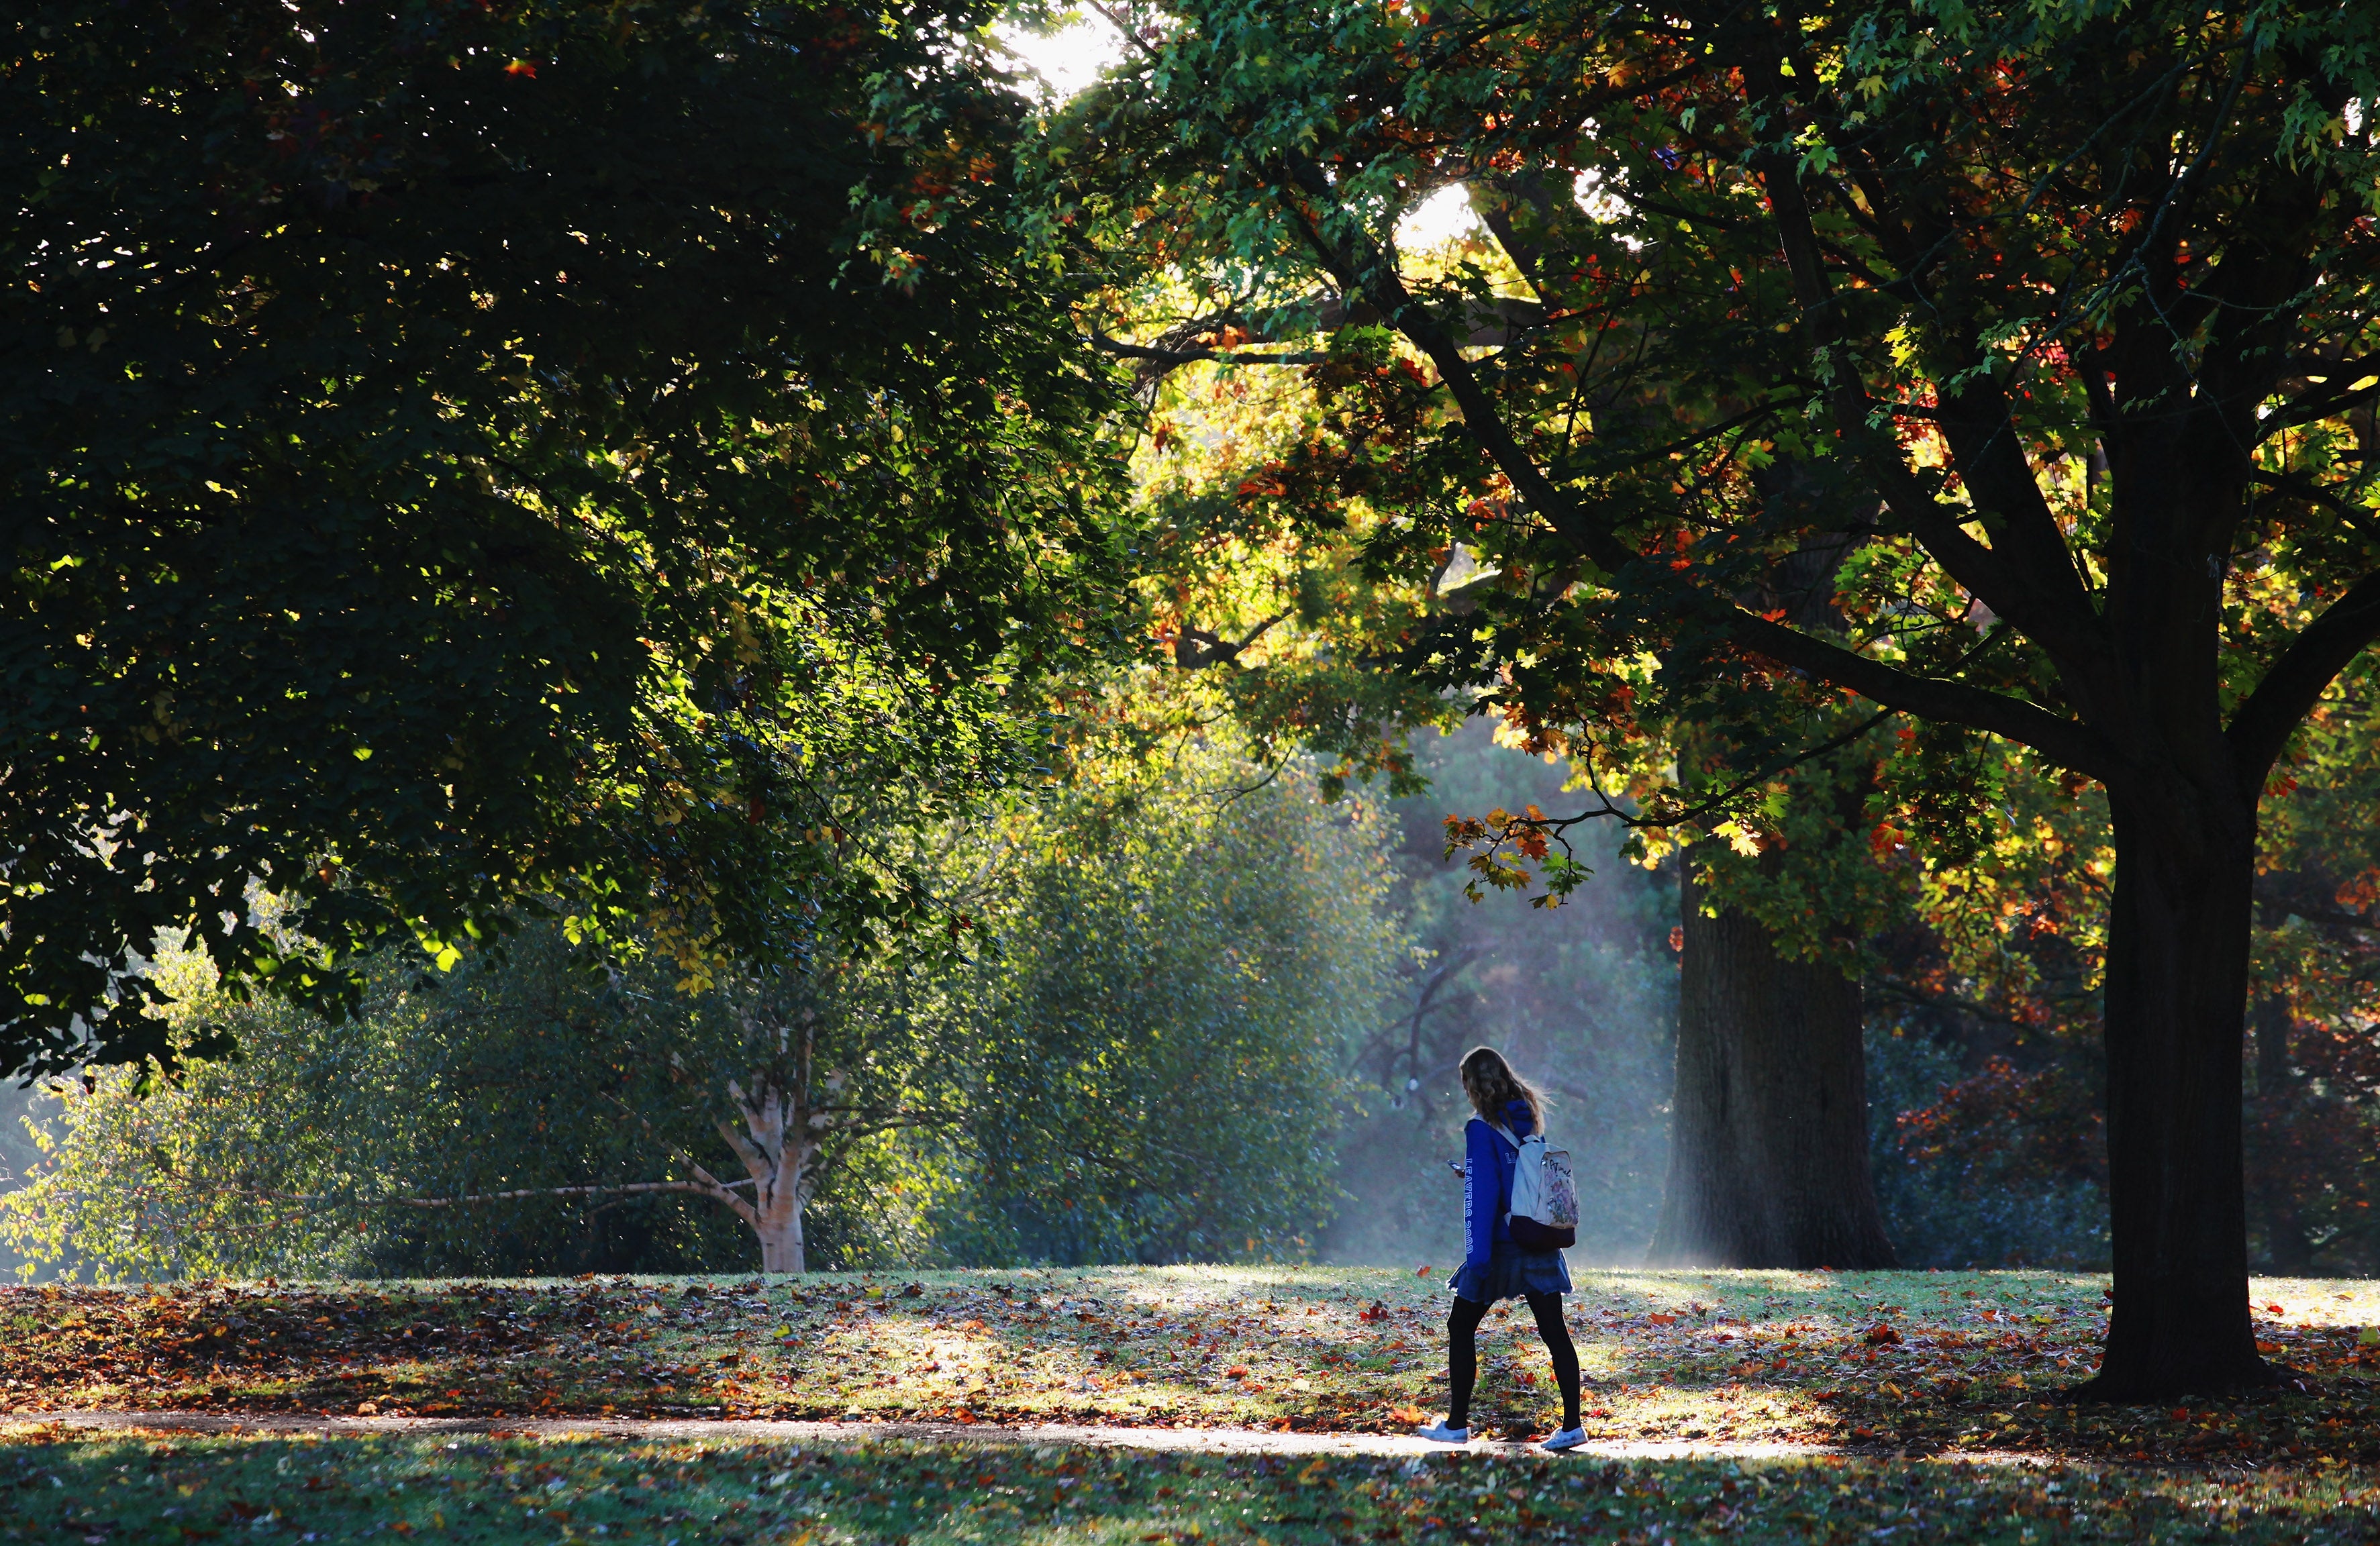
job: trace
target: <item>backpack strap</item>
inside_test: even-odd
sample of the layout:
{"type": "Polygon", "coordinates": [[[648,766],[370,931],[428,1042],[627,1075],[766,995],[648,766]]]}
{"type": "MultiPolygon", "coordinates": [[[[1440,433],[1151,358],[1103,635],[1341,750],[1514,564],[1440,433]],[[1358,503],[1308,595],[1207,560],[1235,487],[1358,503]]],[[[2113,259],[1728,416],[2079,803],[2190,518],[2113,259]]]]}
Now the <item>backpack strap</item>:
{"type": "MultiPolygon", "coordinates": [[[[1490,1130],[1512,1146],[1515,1160],[1520,1150],[1520,1140],[1501,1124],[1488,1122],[1490,1130]]],[[[1500,1214],[1500,1221],[1508,1224],[1512,1216],[1509,1210],[1500,1214]]]]}

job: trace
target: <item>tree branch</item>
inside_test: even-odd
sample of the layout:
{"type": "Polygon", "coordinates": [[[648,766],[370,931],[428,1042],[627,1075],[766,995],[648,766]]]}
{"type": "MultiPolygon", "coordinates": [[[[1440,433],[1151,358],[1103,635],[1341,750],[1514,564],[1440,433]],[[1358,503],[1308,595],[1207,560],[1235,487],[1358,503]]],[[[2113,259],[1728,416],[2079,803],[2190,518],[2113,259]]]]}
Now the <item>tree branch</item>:
{"type": "Polygon", "coordinates": [[[234,1186],[213,1189],[262,1200],[306,1204],[326,1204],[368,1208],[399,1207],[434,1209],[539,1198],[589,1197],[663,1192],[686,1192],[713,1198],[714,1189],[752,1184],[747,1181],[731,1182],[667,1180],[650,1182],[552,1188],[536,1188],[440,1197],[399,1195],[376,1199],[342,1198],[332,1194],[295,1194],[262,1189],[234,1186]]]}
{"type": "Polygon", "coordinates": [[[1114,339],[1099,329],[1093,328],[1090,341],[1094,348],[1120,357],[1149,361],[1170,368],[1199,362],[1211,362],[1247,366],[1298,366],[1323,363],[1330,357],[1326,352],[1298,351],[1271,354],[1256,354],[1200,347],[1169,348],[1129,344],[1114,339]]]}
{"type": "Polygon", "coordinates": [[[1895,1000],[1914,1007],[1963,1015],[2023,1031],[2038,1031],[2040,1027],[2020,1018],[1973,1000],[1949,994],[1929,994],[1891,979],[1875,978],[1862,983],[1863,990],[1869,994],[1895,1000]]]}
{"type": "MultiPolygon", "coordinates": [[[[1548,523],[1578,552],[1614,576],[1639,556],[1606,527],[1590,520],[1579,503],[1563,493],[1515,439],[1451,333],[1409,293],[1385,254],[1369,243],[1362,252],[1326,235],[1296,200],[1282,197],[1279,201],[1317,258],[1348,294],[1364,296],[1431,360],[1461,412],[1465,428],[1526,504],[1548,523]]],[[[1286,179],[1320,203],[1331,199],[1331,187],[1318,166],[1290,167],[1286,179]]]]}
{"type": "Polygon", "coordinates": [[[2380,934],[2380,923],[2343,909],[2325,907],[2315,904],[2279,900],[2265,903],[2276,910],[2315,924],[2352,929],[2366,933],[2380,934]]]}
{"type": "Polygon", "coordinates": [[[2380,524],[2374,521],[2365,508],[2352,504],[2336,493],[2296,475],[2272,472],[2260,467],[2252,467],[2250,476],[2255,482],[2330,510],[2367,540],[2380,543],[2380,524]]]}
{"type": "MultiPolygon", "coordinates": [[[[1888,506],[1960,584],[2046,649],[2070,677],[2096,655],[2088,639],[2097,630],[2086,589],[2045,507],[2036,513],[2048,535],[2017,542],[2037,568],[2047,567],[2047,551],[2055,550],[2058,576],[2032,573],[1961,529],[1960,512],[1945,509],[1910,467],[1897,446],[1881,447],[1869,422],[1877,406],[1848,359],[1813,220],[1792,157],[1763,157],[1759,167],[1798,302],[1808,317],[1817,347],[1839,352],[1828,400],[1838,428],[1852,444],[1872,448],[1858,460],[1874,477],[1888,506]]],[[[2012,449],[2003,424],[1980,440],[1965,432],[1961,469],[1971,479],[1987,473],[1974,459],[1995,447],[2003,456],[2012,449]]],[[[1952,405],[1943,404],[1940,417],[1947,431],[1956,416],[1952,405]]],[[[2005,530],[2023,530],[2021,518],[2005,530]]],[[[1994,481],[2012,484],[2013,474],[1994,481]]]]}
{"type": "Polygon", "coordinates": [[[2296,636],[2235,711],[2226,734],[2234,755],[2242,791],[2253,798],[2299,722],[2312,710],[2329,683],[2380,635],[2380,570],[2365,575],[2296,636]]]}
{"type": "Polygon", "coordinates": [[[1731,621],[1737,640],[1748,648],[1830,684],[1844,687],[1882,705],[1927,719],[1966,725],[2027,746],[2053,761],[2105,782],[2119,771],[2121,763],[2111,746],[2092,728],[2022,700],[1962,683],[1919,676],[1752,613],[1739,610],[1731,621]]]}
{"type": "Polygon", "coordinates": [[[616,1095],[606,1093],[605,1097],[639,1123],[649,1137],[659,1142],[672,1156],[689,1168],[702,1186],[710,1189],[705,1194],[727,1205],[748,1224],[756,1223],[757,1213],[752,1204],[727,1189],[732,1184],[719,1181],[709,1170],[684,1150],[662,1136],[644,1116],[616,1095]]]}

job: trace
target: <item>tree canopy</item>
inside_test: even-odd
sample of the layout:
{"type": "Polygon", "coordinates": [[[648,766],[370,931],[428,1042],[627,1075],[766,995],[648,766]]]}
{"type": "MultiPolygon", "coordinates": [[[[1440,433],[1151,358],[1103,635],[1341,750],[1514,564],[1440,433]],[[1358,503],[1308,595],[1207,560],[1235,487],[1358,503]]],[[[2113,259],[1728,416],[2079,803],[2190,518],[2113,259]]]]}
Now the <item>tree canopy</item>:
{"type": "MultiPolygon", "coordinates": [[[[1475,690],[1525,734],[1636,796],[1577,816],[1722,823],[1753,851],[1782,841],[1755,806],[1788,766],[1906,715],[1863,807],[1879,827],[1976,844],[1998,815],[1993,736],[2107,791],[2118,859],[2105,974],[2118,1314],[2099,1389],[2110,1395],[2204,1388],[2265,1378],[2248,1334],[2239,1092],[2257,807],[2267,780],[2380,628],[2380,532],[2372,525],[2375,158],[2372,17],[2327,6],[1909,6],[1856,3],[1789,8],[1161,5],[1138,9],[1135,50],[1112,88],[1080,103],[1051,193],[1187,300],[1123,353],[1300,367],[1326,397],[1325,420],[1239,491],[1311,530],[1344,529],[1426,611],[1372,646],[1423,683],[1475,690]],[[1418,270],[1397,250],[1395,224],[1424,195],[1463,185],[1494,240],[1475,262],[1418,270]],[[1457,557],[1474,582],[1439,593],[1457,557]]],[[[1577,877],[1555,845],[1571,818],[1523,813],[1473,829],[1488,878],[1516,884],[1537,858],[1558,888],[1577,877]]]]}
{"type": "Polygon", "coordinates": [[[468,944],[552,898],[586,929],[666,918],[689,948],[781,957],[918,911],[917,888],[869,858],[871,828],[1020,776],[1038,736],[1002,687],[1100,634],[1112,468],[1097,441],[1111,393],[1074,338],[1063,277],[1031,260],[1011,231],[1012,159],[1026,108],[987,60],[972,0],[858,14],[834,5],[89,5],[62,0],[13,12],[1,61],[0,350],[12,363],[0,393],[0,852],[10,897],[0,974],[0,1062],[37,1069],[169,1051],[140,960],[158,929],[189,927],[225,978],[334,1010],[359,1001],[350,959],[395,938],[468,944]],[[303,951],[248,903],[260,886],[303,908],[303,951]]]}

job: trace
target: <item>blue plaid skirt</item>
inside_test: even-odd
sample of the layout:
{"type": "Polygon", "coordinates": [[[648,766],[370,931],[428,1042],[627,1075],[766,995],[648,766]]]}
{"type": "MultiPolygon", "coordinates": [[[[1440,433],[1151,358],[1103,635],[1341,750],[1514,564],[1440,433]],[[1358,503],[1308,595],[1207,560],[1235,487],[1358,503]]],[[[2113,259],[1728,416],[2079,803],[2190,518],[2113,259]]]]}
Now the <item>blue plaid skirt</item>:
{"type": "Polygon", "coordinates": [[[1455,1296],[1476,1302],[1488,1303],[1529,1294],[1566,1294],[1573,1292],[1565,1257],[1560,1250],[1524,1251],[1507,1242],[1498,1242],[1492,1247],[1490,1259],[1486,1263],[1466,1263],[1453,1275],[1451,1285],[1455,1296]]]}

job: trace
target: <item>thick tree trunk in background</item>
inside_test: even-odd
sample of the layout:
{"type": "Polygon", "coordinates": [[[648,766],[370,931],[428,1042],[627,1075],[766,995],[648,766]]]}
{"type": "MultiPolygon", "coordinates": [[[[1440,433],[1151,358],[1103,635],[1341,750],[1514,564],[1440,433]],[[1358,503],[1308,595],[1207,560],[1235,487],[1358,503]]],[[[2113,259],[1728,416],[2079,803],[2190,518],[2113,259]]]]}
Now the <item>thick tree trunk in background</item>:
{"type": "Polygon", "coordinates": [[[2112,902],[2105,996],[2107,1115],[2115,1297],[2101,1372],[2076,1392],[2083,1399],[2139,1402],[2269,1383],[2273,1375],[2255,1352],[2249,1309],[2242,1108],[2243,1047],[2256,817],[2253,798],[2209,794],[2171,781],[2153,793],[2110,789],[2119,862],[2112,902]]]}
{"type": "Polygon", "coordinates": [[[2261,1156],[2258,1199],[2270,1268],[2275,1275],[2303,1276],[2312,1273],[2312,1250],[2287,1161],[2285,1139],[2300,1092],[2299,1081],[2289,1063],[2289,1037],[2295,1015],[2287,995],[2273,991],[2259,1000],[2255,1010],[2256,1104],[2263,1115],[2261,1127],[2267,1141],[2279,1151],[2261,1156]]]}
{"type": "Polygon", "coordinates": [[[1655,1265],[1865,1269],[1892,1267],[1895,1258],[1876,1201],[1869,1165],[1861,994],[1857,984],[1824,964],[1781,960],[1767,931],[1739,910],[1704,918],[1691,853],[1681,889],[1683,935],[1670,1172],[1649,1261],[1655,1265]]]}

